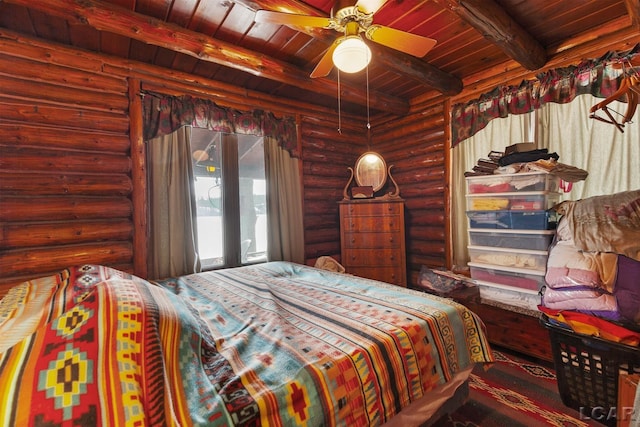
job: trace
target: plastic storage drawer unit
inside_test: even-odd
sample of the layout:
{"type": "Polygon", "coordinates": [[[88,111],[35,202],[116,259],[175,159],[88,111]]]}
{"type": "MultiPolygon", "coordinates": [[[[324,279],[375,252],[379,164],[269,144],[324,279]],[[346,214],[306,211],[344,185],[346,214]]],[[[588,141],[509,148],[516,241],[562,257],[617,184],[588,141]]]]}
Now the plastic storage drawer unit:
{"type": "Polygon", "coordinates": [[[555,234],[555,230],[545,230],[541,231],[535,230],[504,230],[482,229],[469,229],[469,235],[470,245],[475,246],[482,246],[506,248],[545,251],[547,251],[551,244],[555,234]]]}
{"type": "Polygon", "coordinates": [[[495,193],[499,193],[521,191],[537,191],[558,192],[560,179],[556,176],[545,172],[526,172],[528,173],[504,174],[497,174],[467,177],[467,194],[495,193]]]}
{"type": "Polygon", "coordinates": [[[548,230],[555,229],[557,225],[557,213],[554,211],[522,211],[500,210],[492,211],[466,211],[470,222],[470,228],[512,229],[543,230],[548,230]]]}
{"type": "Polygon", "coordinates": [[[512,267],[500,266],[489,264],[469,262],[470,274],[472,279],[504,285],[516,289],[524,289],[528,290],[539,291],[545,283],[545,270],[535,270],[512,267]]]}
{"type": "Polygon", "coordinates": [[[471,262],[496,265],[496,266],[522,268],[530,270],[545,270],[547,261],[548,251],[516,250],[509,248],[498,248],[479,246],[468,246],[468,250],[471,262]]]}
{"type": "Polygon", "coordinates": [[[467,195],[467,208],[469,211],[488,210],[516,210],[521,211],[525,210],[529,211],[534,210],[548,210],[558,203],[560,199],[560,193],[538,192],[524,192],[522,193],[502,193],[475,195],[467,195]]]}

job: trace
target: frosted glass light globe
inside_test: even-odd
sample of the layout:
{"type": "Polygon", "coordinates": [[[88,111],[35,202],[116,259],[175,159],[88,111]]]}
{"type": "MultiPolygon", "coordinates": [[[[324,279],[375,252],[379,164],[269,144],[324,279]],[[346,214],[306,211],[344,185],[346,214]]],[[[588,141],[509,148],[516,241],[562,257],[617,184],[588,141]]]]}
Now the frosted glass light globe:
{"type": "Polygon", "coordinates": [[[371,53],[370,49],[359,36],[354,35],[345,37],[337,46],[333,53],[332,57],[334,65],[340,70],[346,73],[355,73],[364,69],[369,63],[371,59],[371,53]]]}

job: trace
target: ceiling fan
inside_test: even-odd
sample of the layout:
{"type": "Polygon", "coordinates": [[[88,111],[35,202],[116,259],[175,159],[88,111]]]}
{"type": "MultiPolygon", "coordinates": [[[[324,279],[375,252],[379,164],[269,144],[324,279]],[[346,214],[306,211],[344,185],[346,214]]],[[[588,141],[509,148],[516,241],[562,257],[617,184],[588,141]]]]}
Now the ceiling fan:
{"type": "Polygon", "coordinates": [[[255,22],[305,27],[332,29],[344,34],[335,40],[320,60],[311,74],[312,78],[327,76],[335,64],[341,71],[356,72],[361,70],[368,64],[371,57],[370,51],[362,39],[361,32],[369,40],[384,46],[418,57],[423,57],[436,44],[436,40],[373,23],[374,14],[385,4],[387,0],[358,0],[355,5],[343,7],[339,9],[329,17],[311,16],[264,10],[257,10],[255,18],[255,22]]]}

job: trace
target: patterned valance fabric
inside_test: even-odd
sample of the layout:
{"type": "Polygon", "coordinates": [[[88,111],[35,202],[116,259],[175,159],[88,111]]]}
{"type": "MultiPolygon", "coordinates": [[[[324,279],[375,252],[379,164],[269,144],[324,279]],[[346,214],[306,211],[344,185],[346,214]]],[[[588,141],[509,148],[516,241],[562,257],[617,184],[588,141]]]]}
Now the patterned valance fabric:
{"type": "Polygon", "coordinates": [[[246,112],[220,106],[209,100],[197,98],[190,96],[172,96],[143,91],[143,113],[144,139],[149,140],[158,136],[169,134],[184,126],[191,126],[210,129],[218,132],[255,135],[275,138],[280,146],[296,157],[297,143],[297,131],[295,119],[291,117],[276,118],[272,113],[259,110],[246,112]]]}
{"type": "Polygon", "coordinates": [[[452,109],[452,147],[472,136],[485,127],[493,118],[503,118],[511,114],[521,114],[530,112],[549,102],[560,103],[570,103],[577,95],[590,94],[596,97],[605,98],[615,93],[626,70],[619,65],[628,66],[628,60],[640,53],[640,43],[627,52],[610,52],[597,59],[586,60],[576,66],[553,69],[537,75],[537,79],[523,81],[517,86],[501,86],[475,100],[470,101],[465,104],[455,104],[452,109]]]}

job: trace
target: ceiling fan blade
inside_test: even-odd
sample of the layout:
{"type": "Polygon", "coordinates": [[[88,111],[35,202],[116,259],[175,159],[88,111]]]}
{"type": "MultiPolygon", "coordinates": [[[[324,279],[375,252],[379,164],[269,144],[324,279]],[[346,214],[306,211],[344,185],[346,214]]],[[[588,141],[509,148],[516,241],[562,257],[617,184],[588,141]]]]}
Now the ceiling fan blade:
{"type": "Polygon", "coordinates": [[[422,57],[435,46],[437,40],[384,26],[374,24],[367,29],[365,36],[369,39],[380,44],[417,57],[422,57]]]}
{"type": "Polygon", "coordinates": [[[318,63],[315,68],[312,72],[310,76],[311,78],[326,77],[332,69],[334,65],[332,56],[339,42],[338,38],[329,48],[325,53],[318,63]]]}
{"type": "Polygon", "coordinates": [[[388,0],[358,0],[355,5],[364,13],[368,14],[377,12],[388,0]]]}
{"type": "Polygon", "coordinates": [[[287,25],[303,27],[310,27],[329,28],[332,19],[324,17],[301,15],[265,10],[258,10],[255,15],[254,22],[265,23],[269,23],[283,25],[287,25]]]}

